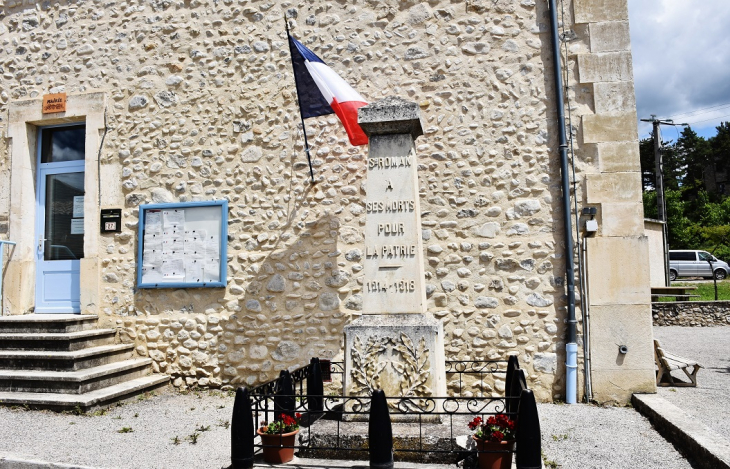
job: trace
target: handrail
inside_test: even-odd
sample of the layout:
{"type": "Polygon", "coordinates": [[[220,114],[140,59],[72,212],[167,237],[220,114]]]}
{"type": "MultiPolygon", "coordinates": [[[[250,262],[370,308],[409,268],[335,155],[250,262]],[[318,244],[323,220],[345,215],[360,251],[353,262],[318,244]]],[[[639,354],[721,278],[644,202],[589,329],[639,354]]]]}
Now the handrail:
{"type": "Polygon", "coordinates": [[[3,271],[4,261],[3,263],[4,247],[6,245],[15,246],[16,242],[4,240],[0,240],[0,316],[4,316],[3,303],[3,271]]]}

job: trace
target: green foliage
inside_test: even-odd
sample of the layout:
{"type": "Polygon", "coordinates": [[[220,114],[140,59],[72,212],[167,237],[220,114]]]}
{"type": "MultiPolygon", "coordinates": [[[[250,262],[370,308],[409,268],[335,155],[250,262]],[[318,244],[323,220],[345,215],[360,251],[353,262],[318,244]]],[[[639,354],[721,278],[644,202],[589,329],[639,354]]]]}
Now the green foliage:
{"type": "MultiPolygon", "coordinates": [[[[730,199],[722,185],[716,184],[716,174],[730,171],[730,123],[724,122],[717,129],[717,135],[708,139],[699,136],[689,127],[684,129],[676,142],[663,141],[662,155],[664,166],[665,203],[667,215],[668,242],[670,249],[702,249],[712,253],[719,259],[730,261],[730,199]]],[[[640,153],[642,169],[642,181],[644,189],[643,200],[645,217],[657,219],[658,215],[654,165],[654,143],[651,137],[640,142],[640,153]]]]}

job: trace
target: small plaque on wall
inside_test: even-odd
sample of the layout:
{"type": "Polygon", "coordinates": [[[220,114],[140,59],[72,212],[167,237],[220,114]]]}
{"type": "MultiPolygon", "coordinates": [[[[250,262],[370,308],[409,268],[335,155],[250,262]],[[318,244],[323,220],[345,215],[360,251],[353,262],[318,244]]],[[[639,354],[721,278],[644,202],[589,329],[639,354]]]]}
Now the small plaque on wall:
{"type": "Polygon", "coordinates": [[[101,233],[121,232],[121,209],[101,209],[101,233]]]}
{"type": "Polygon", "coordinates": [[[43,100],[42,113],[44,114],[64,112],[66,111],[66,93],[58,93],[56,94],[48,94],[43,96],[43,100]]]}

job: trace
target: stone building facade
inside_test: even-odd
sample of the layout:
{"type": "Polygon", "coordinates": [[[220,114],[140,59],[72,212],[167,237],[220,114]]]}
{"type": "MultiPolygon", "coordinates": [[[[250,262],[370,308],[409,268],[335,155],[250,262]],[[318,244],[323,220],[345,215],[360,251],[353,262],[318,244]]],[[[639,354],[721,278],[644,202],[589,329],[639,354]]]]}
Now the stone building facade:
{"type": "MultiPolygon", "coordinates": [[[[295,36],[327,62],[370,102],[393,95],[419,103],[425,132],[417,141],[420,198],[429,312],[444,323],[446,359],[498,359],[517,353],[540,400],[563,399],[566,302],[564,233],[562,212],[548,7],[544,0],[476,0],[295,2],[247,0],[54,0],[50,1],[4,0],[0,9],[0,131],[0,236],[18,242],[5,270],[4,315],[35,312],[36,135],[42,126],[86,122],[84,252],[79,275],[81,311],[99,315],[101,324],[119,327],[119,340],[137,344],[137,354],[153,358],[156,370],[172,375],[176,386],[248,386],[273,378],[282,369],[305,365],[311,356],[342,359],[344,326],[360,315],[361,304],[366,147],[352,147],[335,116],[310,119],[306,123],[316,184],[310,183],[284,27],[285,15],[295,36]],[[139,204],[227,199],[228,203],[228,282],[226,288],[136,289],[139,204]],[[99,210],[122,208],[122,232],[99,233],[99,210]],[[66,92],[67,107],[64,113],[42,114],[43,95],[66,92]]],[[[587,299],[592,316],[591,364],[595,399],[625,402],[632,391],[653,391],[647,243],[644,235],[635,108],[626,0],[559,2],[563,61],[573,140],[577,207],[598,207],[599,230],[586,244],[587,299]],[[629,344],[630,354],[618,365],[615,343],[629,344]]],[[[504,390],[500,380],[483,384],[486,393],[504,390]]]]}

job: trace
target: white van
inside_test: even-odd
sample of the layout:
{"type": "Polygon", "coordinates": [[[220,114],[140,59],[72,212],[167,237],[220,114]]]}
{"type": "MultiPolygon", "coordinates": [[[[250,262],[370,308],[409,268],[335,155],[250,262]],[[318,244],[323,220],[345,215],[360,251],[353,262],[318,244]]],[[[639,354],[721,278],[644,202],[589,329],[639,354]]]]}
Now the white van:
{"type": "Polygon", "coordinates": [[[670,276],[669,274],[670,281],[674,281],[679,277],[699,277],[712,278],[713,273],[717,280],[725,279],[730,273],[730,267],[726,262],[718,260],[708,252],[699,250],[670,250],[669,252],[670,276]]]}

